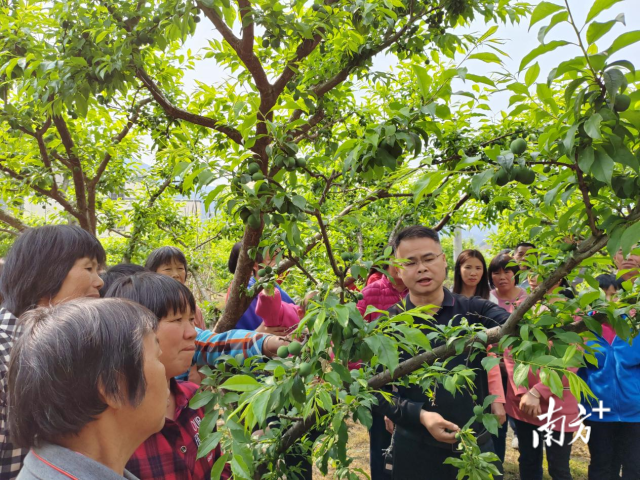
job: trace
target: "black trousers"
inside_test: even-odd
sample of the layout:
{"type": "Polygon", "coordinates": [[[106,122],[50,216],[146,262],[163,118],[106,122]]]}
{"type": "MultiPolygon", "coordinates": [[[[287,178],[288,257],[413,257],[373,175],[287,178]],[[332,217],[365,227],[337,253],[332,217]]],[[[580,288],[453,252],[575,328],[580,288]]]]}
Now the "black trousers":
{"type": "MultiPolygon", "coordinates": [[[[543,476],[543,448],[546,448],[549,474],[553,480],[572,480],[569,463],[571,452],[571,447],[572,433],[565,433],[564,444],[559,446],[556,442],[551,442],[551,446],[546,446],[543,432],[537,432],[539,436],[539,441],[538,445],[535,449],[533,445],[534,433],[538,427],[534,425],[514,419],[517,428],[520,454],[519,461],[519,470],[521,480],[542,480],[543,476]]],[[[557,440],[560,438],[560,432],[553,432],[553,438],[557,440]]]]}
{"type": "Polygon", "coordinates": [[[612,480],[616,479],[633,480],[640,479],[640,423],[612,422],[595,422],[587,420],[585,424],[592,428],[588,445],[591,457],[588,474],[589,480],[612,480]],[[622,477],[619,476],[622,468],[622,477]]]}
{"type": "Polygon", "coordinates": [[[385,429],[384,416],[374,413],[372,414],[373,420],[372,426],[369,432],[370,438],[370,462],[371,480],[384,480],[384,469],[382,452],[389,447],[391,439],[391,434],[385,429]]]}
{"type": "MultiPolygon", "coordinates": [[[[424,444],[396,434],[394,441],[393,480],[456,480],[458,471],[456,467],[443,463],[448,457],[459,457],[459,453],[451,449],[447,449],[424,444]]],[[[480,446],[482,452],[495,452],[492,439],[480,446]]],[[[494,480],[500,480],[503,476],[497,476],[494,480]]],[[[502,471],[501,465],[497,467],[502,471]]]]}

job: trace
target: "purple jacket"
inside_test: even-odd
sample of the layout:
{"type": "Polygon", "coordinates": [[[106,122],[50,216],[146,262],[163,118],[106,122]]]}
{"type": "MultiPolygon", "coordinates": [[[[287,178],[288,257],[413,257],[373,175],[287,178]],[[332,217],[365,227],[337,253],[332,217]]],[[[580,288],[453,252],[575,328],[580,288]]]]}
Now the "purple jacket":
{"type": "MultiPolygon", "coordinates": [[[[368,306],[371,305],[381,310],[387,310],[392,306],[396,304],[406,296],[407,290],[405,289],[402,293],[397,291],[387,276],[383,275],[382,278],[372,283],[363,289],[361,293],[363,294],[364,298],[358,302],[357,307],[363,316],[368,306]]],[[[380,313],[372,313],[365,317],[366,321],[371,322],[381,315],[380,313]]]]}

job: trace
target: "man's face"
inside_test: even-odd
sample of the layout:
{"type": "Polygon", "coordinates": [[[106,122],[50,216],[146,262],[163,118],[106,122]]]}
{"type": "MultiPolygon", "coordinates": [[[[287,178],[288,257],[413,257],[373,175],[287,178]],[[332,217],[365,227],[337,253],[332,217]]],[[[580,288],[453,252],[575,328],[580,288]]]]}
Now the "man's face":
{"type": "Polygon", "coordinates": [[[514,259],[517,263],[521,263],[524,259],[527,251],[531,249],[533,247],[527,246],[520,246],[515,250],[514,255],[514,259]]]}
{"type": "MultiPolygon", "coordinates": [[[[630,278],[638,274],[640,269],[640,255],[630,254],[626,257],[624,257],[620,249],[614,256],[614,261],[618,270],[628,270],[632,271],[624,275],[626,279],[630,278]]],[[[637,245],[634,249],[638,248],[637,245]]]]}
{"type": "Polygon", "coordinates": [[[396,257],[404,261],[399,268],[399,275],[405,285],[413,295],[428,295],[438,291],[446,278],[446,260],[440,244],[429,238],[413,238],[401,241],[396,250],[396,257]]]}

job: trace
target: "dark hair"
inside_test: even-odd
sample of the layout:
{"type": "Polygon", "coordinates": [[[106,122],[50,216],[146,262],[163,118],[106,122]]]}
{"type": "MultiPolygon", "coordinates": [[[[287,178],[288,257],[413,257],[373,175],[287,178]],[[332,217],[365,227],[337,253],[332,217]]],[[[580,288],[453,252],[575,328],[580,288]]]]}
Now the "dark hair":
{"type": "Polygon", "coordinates": [[[454,270],[454,281],[453,292],[458,294],[462,293],[463,287],[463,283],[461,273],[461,266],[471,258],[475,258],[480,260],[483,269],[482,276],[476,288],[475,295],[484,299],[489,299],[490,292],[486,262],[481,252],[473,249],[462,250],[457,259],[454,270]]]}
{"type": "Polygon", "coordinates": [[[596,279],[599,283],[599,287],[604,291],[605,291],[613,285],[616,290],[620,290],[620,283],[616,276],[612,274],[602,274],[596,277],[596,279]]]}
{"type": "Polygon", "coordinates": [[[405,240],[416,238],[428,238],[440,244],[438,233],[434,230],[423,226],[415,225],[413,226],[407,227],[400,231],[393,240],[392,245],[396,251],[401,243],[404,239],[405,240]]]}
{"type": "Polygon", "coordinates": [[[148,309],[160,320],[174,312],[185,312],[189,307],[195,314],[196,306],[195,299],[189,288],[173,278],[152,272],[143,272],[130,276],[121,278],[116,280],[105,295],[106,298],[124,298],[139,303],[148,309]]]}
{"type": "Polygon", "coordinates": [[[83,428],[106,410],[104,395],[137,407],[147,393],[144,372],[144,337],[156,329],[157,321],[153,314],[141,306],[129,301],[112,299],[76,299],[51,307],[36,308],[22,316],[23,332],[12,349],[8,375],[9,428],[12,440],[20,446],[28,448],[43,442],[55,442],[58,438],[79,433],[83,428]]]}
{"type": "Polygon", "coordinates": [[[495,289],[492,279],[492,274],[502,270],[507,271],[512,271],[514,274],[514,280],[517,285],[520,268],[516,263],[514,259],[510,255],[504,254],[500,254],[492,259],[488,267],[488,274],[490,286],[495,289]],[[513,265],[508,266],[511,262],[513,265]]]}
{"type": "Polygon", "coordinates": [[[6,256],[5,263],[0,280],[0,294],[3,299],[3,306],[14,315],[18,317],[28,310],[34,308],[42,299],[54,297],[60,290],[65,279],[77,260],[84,258],[94,259],[102,266],[105,262],[105,251],[96,237],[79,227],[71,225],[48,225],[24,231],[17,239],[6,256]]]}
{"type": "Polygon", "coordinates": [[[156,272],[163,264],[169,264],[174,260],[184,265],[185,273],[188,271],[188,266],[186,258],[183,252],[176,247],[170,246],[166,246],[153,250],[147,258],[144,267],[152,272],[156,272]]]}
{"type": "MultiPolygon", "coordinates": [[[[242,246],[242,242],[237,242],[233,246],[229,256],[228,263],[228,268],[231,274],[235,274],[242,246]]],[[[264,259],[261,253],[257,250],[255,258],[255,262],[262,263],[264,259]]]]}
{"type": "Polygon", "coordinates": [[[105,297],[106,293],[112,284],[118,279],[124,277],[133,275],[140,272],[148,271],[146,268],[140,265],[129,263],[121,263],[111,267],[101,274],[100,276],[104,282],[102,287],[99,291],[101,297],[105,297]]]}
{"type": "Polygon", "coordinates": [[[535,248],[537,247],[533,244],[529,242],[519,242],[514,249],[514,251],[518,249],[520,247],[524,247],[535,248]]]}

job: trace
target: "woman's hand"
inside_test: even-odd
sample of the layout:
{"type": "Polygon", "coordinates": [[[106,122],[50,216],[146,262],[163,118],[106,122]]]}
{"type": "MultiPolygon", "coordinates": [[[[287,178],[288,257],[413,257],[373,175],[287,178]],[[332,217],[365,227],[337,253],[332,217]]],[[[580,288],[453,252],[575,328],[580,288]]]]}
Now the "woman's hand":
{"type": "Polygon", "coordinates": [[[265,333],[280,336],[286,336],[288,332],[287,327],[283,326],[279,326],[269,327],[265,326],[264,322],[257,327],[255,331],[259,333],[265,333]]]}
{"type": "Polygon", "coordinates": [[[500,425],[503,425],[506,421],[506,412],[504,406],[504,404],[495,402],[491,404],[491,413],[497,416],[499,421],[500,425]]]}
{"type": "Polygon", "coordinates": [[[270,335],[265,338],[263,343],[262,350],[263,355],[272,358],[277,355],[277,351],[280,346],[285,346],[291,343],[287,339],[274,335],[270,335]]]}
{"type": "Polygon", "coordinates": [[[535,417],[541,415],[540,399],[540,395],[538,391],[533,387],[531,390],[522,396],[519,406],[520,410],[529,415],[535,417]]]}

